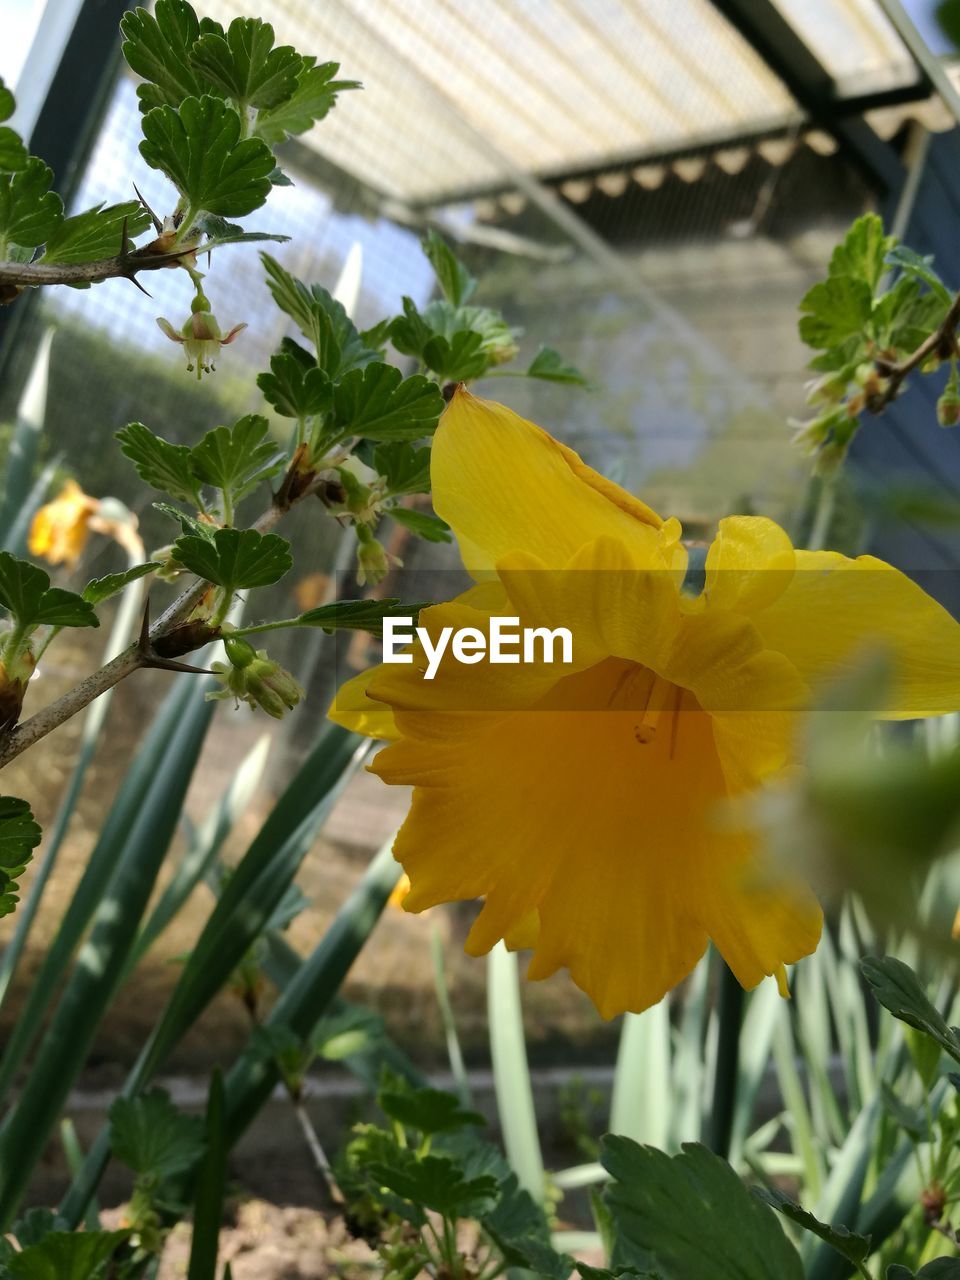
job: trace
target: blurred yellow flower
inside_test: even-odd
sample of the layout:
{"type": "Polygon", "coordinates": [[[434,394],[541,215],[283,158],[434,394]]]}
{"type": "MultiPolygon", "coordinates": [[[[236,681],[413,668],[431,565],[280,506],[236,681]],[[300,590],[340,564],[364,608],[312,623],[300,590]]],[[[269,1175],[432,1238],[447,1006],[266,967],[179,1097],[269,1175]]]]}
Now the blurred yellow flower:
{"type": "Polygon", "coordinates": [[[82,553],[90,535],[89,520],[99,509],[99,502],[85,493],[73,479],[67,481],[56,498],[39,509],[34,516],[29,533],[28,546],[31,554],[44,559],[53,565],[64,564],[72,568],[82,553]]]}
{"type": "Polygon", "coordinates": [[[881,718],[913,718],[960,708],[960,625],[906,576],[874,558],[795,550],[783,529],[761,517],[725,518],[707,555],[704,589],[695,597],[681,591],[687,561],[677,520],[664,520],[531,423],[460,390],[440,421],[431,456],[434,506],[454,531],[476,585],[455,600],[422,611],[419,621],[434,642],[442,627],[489,629],[491,617],[510,615],[529,627],[569,627],[575,641],[568,664],[464,665],[446,654],[433,681],[422,679],[427,659],[417,644],[411,665],[385,665],[344,685],[330,715],[341,724],[391,741],[370,768],[388,783],[414,786],[412,806],[394,847],[412,885],[404,907],[415,912],[444,901],[484,898],[466,948],[479,955],[499,941],[534,948],[528,976],[540,979],[565,966],[606,1017],[651,1006],[690,972],[712,939],[744,987],[773,974],[785,992],[785,967],[816,949],[821,911],[809,886],[767,860],[755,834],[737,828],[724,801],[749,793],[794,764],[798,713],[870,643],[886,645],[895,673],[891,704],[876,711],[881,718]]]}
{"type": "Polygon", "coordinates": [[[390,895],[387,902],[387,906],[397,909],[402,908],[409,894],[411,886],[409,878],[404,872],[399,878],[390,895]]]}

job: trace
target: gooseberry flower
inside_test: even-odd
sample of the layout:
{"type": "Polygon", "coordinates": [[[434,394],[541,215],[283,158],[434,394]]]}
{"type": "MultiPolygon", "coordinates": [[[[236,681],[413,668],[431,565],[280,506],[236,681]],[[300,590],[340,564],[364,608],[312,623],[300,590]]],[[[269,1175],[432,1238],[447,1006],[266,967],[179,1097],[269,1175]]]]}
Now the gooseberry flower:
{"type": "Polygon", "coordinates": [[[817,948],[822,910],[808,884],[765,852],[758,835],[734,819],[738,801],[797,765],[798,718],[834,679],[857,666],[864,646],[884,644],[895,673],[888,705],[876,709],[877,718],[916,718],[960,708],[960,625],[908,577],[875,558],[796,550],[781,527],[762,516],[724,518],[706,557],[705,586],[697,596],[683,591],[686,562],[680,527],[586,466],[577,454],[507,409],[459,389],[436,429],[431,462],[434,507],[452,528],[475,585],[455,600],[423,610],[419,621],[433,641],[442,627],[488,629],[492,616],[516,616],[524,627],[569,628],[574,640],[570,663],[462,664],[445,655],[434,680],[423,680],[426,657],[415,644],[410,665],[383,665],[342,687],[330,715],[341,724],[389,741],[370,767],[386,783],[413,786],[412,807],[393,848],[412,884],[404,908],[416,912],[447,900],[484,899],[466,945],[471,954],[483,954],[499,940],[534,948],[528,976],[542,979],[564,966],[605,1017],[651,1006],[693,969],[711,938],[744,987],[773,974],[786,993],[786,967],[817,948]]]}
{"type": "Polygon", "coordinates": [[[99,510],[99,501],[85,493],[75,481],[70,478],[64,485],[57,497],[37,510],[30,527],[28,546],[30,553],[55,565],[62,564],[72,567],[82,554],[90,535],[90,520],[99,510]]]}
{"type": "Polygon", "coordinates": [[[224,687],[206,695],[207,701],[234,698],[238,706],[242,700],[253,707],[259,707],[273,717],[280,719],[303,699],[305,692],[291,674],[270,658],[265,650],[256,650],[243,638],[226,635],[223,642],[229,663],[213,662],[211,668],[224,687]]]}
{"type": "Polygon", "coordinates": [[[215,316],[211,311],[209,302],[203,294],[197,294],[192,302],[191,315],[178,332],[168,320],[162,317],[157,318],[157,324],[169,339],[184,346],[188,369],[191,373],[195,369],[199,380],[205,372],[215,372],[214,361],[218,358],[221,347],[232,343],[238,333],[247,327],[246,322],[238,323],[224,335],[215,316]]]}

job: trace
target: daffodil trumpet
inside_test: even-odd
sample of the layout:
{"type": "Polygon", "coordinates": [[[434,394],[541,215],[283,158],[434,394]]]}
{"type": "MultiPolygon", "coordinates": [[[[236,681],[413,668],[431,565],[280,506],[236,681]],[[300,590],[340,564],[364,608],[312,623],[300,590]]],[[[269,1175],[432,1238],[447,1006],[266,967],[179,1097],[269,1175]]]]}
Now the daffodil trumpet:
{"type": "Polygon", "coordinates": [[[475,585],[454,600],[421,611],[419,622],[435,649],[443,629],[475,628],[488,637],[493,617],[516,617],[524,627],[569,628],[574,640],[570,662],[460,664],[447,650],[429,681],[424,639],[412,642],[410,664],[385,664],[345,684],[330,713],[337,722],[388,742],[370,767],[386,783],[413,787],[412,806],[393,848],[411,883],[403,908],[416,912],[445,901],[483,899],[466,950],[481,955],[499,941],[533,950],[528,976],[541,979],[565,967],[605,1017],[650,1006],[691,972],[711,939],[742,984],[749,988],[771,974],[786,991],[786,968],[817,948],[822,911],[802,872],[773,863],[757,833],[730,819],[741,800],[798,766],[801,718],[826,687],[857,664],[866,646],[884,646],[894,672],[887,701],[876,718],[918,718],[960,709],[960,625],[907,576],[873,557],[798,550],[774,521],[757,516],[724,518],[706,557],[705,585],[697,596],[683,590],[687,559],[679,525],[596,473],[578,455],[512,411],[459,390],[440,421],[431,454],[434,509],[451,526],[475,585]]]}

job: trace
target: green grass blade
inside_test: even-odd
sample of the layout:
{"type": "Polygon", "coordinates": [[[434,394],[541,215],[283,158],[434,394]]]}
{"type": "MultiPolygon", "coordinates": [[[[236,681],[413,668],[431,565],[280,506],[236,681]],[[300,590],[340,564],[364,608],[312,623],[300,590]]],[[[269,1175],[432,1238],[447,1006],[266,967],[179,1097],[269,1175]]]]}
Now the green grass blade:
{"type": "MultiPolygon", "coordinates": [[[[84,1159],[84,1154],[72,1120],[65,1118],[60,1123],[61,1142],[68,1168],[72,1176],[76,1175],[82,1166],[84,1159]]],[[[98,1231],[101,1227],[99,1212],[99,1206],[93,1198],[87,1208],[84,1223],[85,1229],[89,1231],[98,1231]]]]}
{"type": "Polygon", "coordinates": [[[448,1057],[456,1092],[466,1110],[471,1108],[471,1094],[446,978],[442,937],[437,925],[432,923],[430,940],[435,991],[444,1031],[448,1057]]]}
{"type": "Polygon", "coordinates": [[[241,764],[218,803],[196,831],[174,874],[140,933],[131,961],[130,968],[135,966],[181,909],[197,885],[212,867],[224,842],[250,803],[262,777],[271,742],[269,735],[263,735],[241,764]]]}
{"type": "Polygon", "coordinates": [[[623,1018],[613,1086],[609,1127],[610,1133],[666,1149],[670,1138],[672,1114],[671,1065],[671,1026],[667,998],[640,1014],[626,1013],[623,1018]]]}
{"type": "Polygon", "coordinates": [[[672,1149],[678,1149],[682,1142],[701,1140],[704,1115],[704,1078],[706,1013],[709,976],[709,959],[705,956],[695,968],[686,986],[684,1001],[674,1052],[673,1073],[674,1104],[670,1143],[672,1149]]]}
{"type": "Polygon", "coordinates": [[[739,1164],[752,1121],[755,1102],[770,1059],[774,1030],[781,1013],[782,998],[774,981],[766,981],[750,994],[741,1031],[738,1081],[735,1099],[729,1158],[735,1168],[739,1164]]]}
{"type": "MultiPolygon", "coordinates": [[[[60,849],[85,781],[87,772],[95,754],[108,710],[115,690],[111,689],[91,704],[85,713],[77,760],[54,823],[46,837],[43,858],[33,879],[26,900],[18,912],[14,935],[0,958],[0,1009],[9,990],[49,878],[56,864],[60,849]]],[[[104,664],[117,655],[128,643],[139,613],[144,583],[137,579],[124,590],[103,655],[104,664]]]]}
{"type": "Polygon", "coordinates": [[[773,1054],[780,1090],[787,1113],[789,1130],[794,1148],[803,1160],[807,1193],[814,1202],[819,1198],[824,1180],[824,1171],[822,1153],[815,1135],[800,1076],[796,1065],[797,1051],[791,1025],[789,1008],[782,1002],[773,1036],[773,1054]]]}
{"type": "Polygon", "coordinates": [[[222,1219],[226,1172],[227,1147],[225,1137],[225,1099],[223,1079],[219,1068],[215,1068],[211,1078],[206,1117],[206,1151],[200,1166],[195,1193],[193,1230],[187,1280],[215,1280],[220,1228],[222,1219]]]}
{"type": "Polygon", "coordinates": [[[488,956],[488,1024],[496,1096],[501,1129],[507,1157],[520,1183],[539,1205],[543,1203],[545,1190],[544,1169],[526,1050],[516,955],[499,941],[488,956]]]}
{"type": "Polygon", "coordinates": [[[136,933],[174,831],[214,707],[203,699],[208,681],[185,681],[191,697],[122,843],[121,854],[93,918],[93,924],[31,1066],[18,1100],[0,1128],[0,1227],[6,1230],[75,1080],[83,1066],[101,1019],[123,978],[136,933]]]}

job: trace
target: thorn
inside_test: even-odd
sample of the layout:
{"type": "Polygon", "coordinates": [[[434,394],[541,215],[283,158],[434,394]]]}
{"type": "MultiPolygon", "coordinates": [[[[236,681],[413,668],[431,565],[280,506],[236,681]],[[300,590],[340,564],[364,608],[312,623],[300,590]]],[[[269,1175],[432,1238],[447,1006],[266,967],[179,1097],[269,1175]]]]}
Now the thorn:
{"type": "Polygon", "coordinates": [[[143,207],[147,212],[153,223],[155,231],[159,234],[162,232],[163,226],[162,222],[146,201],[140,192],[135,183],[132,183],[133,187],[140,202],[143,207]]]}
{"type": "Polygon", "coordinates": [[[149,595],[145,601],[142,620],[141,627],[138,639],[138,650],[142,656],[149,656],[151,651],[150,626],[150,606],[149,595]]]}
{"type": "Polygon", "coordinates": [[[123,277],[130,281],[133,285],[147,297],[152,299],[152,296],[139,281],[134,273],[132,272],[123,277]]]}
{"type": "Polygon", "coordinates": [[[216,674],[211,670],[180,662],[150,655],[141,662],[144,667],[197,674],[216,674]]]}

